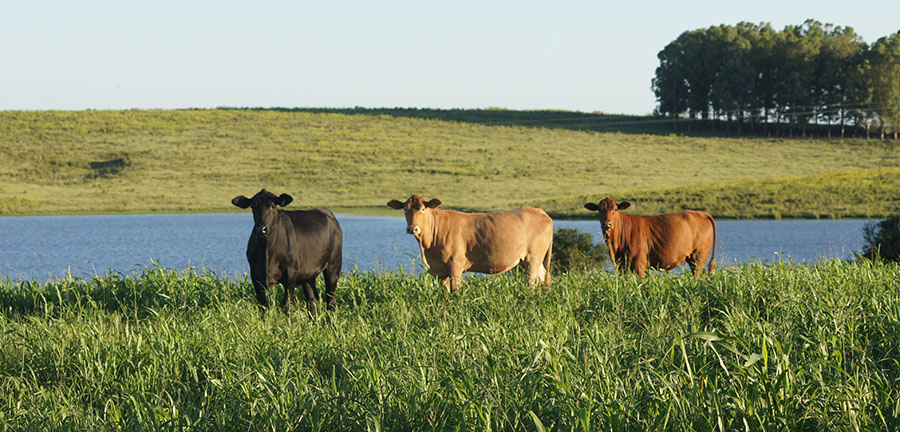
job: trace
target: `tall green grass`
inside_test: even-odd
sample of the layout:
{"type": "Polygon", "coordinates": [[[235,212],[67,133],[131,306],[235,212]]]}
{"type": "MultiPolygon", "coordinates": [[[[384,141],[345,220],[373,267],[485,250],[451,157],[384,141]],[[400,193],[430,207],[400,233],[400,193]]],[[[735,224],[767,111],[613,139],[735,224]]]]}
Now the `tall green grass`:
{"type": "Polygon", "coordinates": [[[515,276],[467,277],[460,296],[448,296],[431,277],[396,273],[350,273],[340,281],[337,313],[309,319],[304,313],[258,315],[248,281],[221,279],[214,274],[153,269],[134,275],[107,274],[87,280],[67,278],[45,282],[0,282],[0,423],[7,430],[37,429],[114,430],[158,429],[285,430],[549,430],[897,429],[900,425],[900,265],[882,263],[829,261],[814,265],[752,264],[728,268],[698,280],[687,275],[653,274],[644,279],[602,272],[558,275],[550,289],[533,289],[515,276]]]}

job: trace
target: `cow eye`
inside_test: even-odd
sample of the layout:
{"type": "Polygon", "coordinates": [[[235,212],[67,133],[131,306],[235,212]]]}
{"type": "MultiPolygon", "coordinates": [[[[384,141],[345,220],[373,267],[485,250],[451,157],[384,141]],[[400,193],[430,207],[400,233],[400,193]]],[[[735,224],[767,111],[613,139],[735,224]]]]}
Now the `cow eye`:
{"type": "Polygon", "coordinates": [[[420,210],[420,211],[424,213],[426,209],[427,208],[423,206],[420,210]]]}

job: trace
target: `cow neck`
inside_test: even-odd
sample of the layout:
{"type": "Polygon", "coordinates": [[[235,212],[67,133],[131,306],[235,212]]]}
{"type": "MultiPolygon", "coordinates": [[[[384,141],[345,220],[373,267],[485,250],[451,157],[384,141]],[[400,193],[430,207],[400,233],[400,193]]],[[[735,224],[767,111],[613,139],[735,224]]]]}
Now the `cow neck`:
{"type": "Polygon", "coordinates": [[[424,251],[433,247],[436,245],[438,237],[437,233],[438,219],[443,217],[442,210],[435,208],[430,210],[432,214],[431,229],[427,232],[423,231],[421,236],[418,241],[423,253],[423,259],[424,257],[424,251]]]}
{"type": "Polygon", "coordinates": [[[283,224],[282,221],[287,217],[281,209],[277,209],[277,213],[273,225],[269,228],[270,234],[263,238],[266,240],[263,242],[267,251],[271,248],[275,250],[275,246],[280,245],[278,244],[286,245],[287,239],[286,225],[290,224],[283,224]]]}
{"type": "Polygon", "coordinates": [[[619,213],[620,218],[613,231],[612,235],[607,238],[607,244],[609,249],[610,255],[614,257],[621,249],[624,242],[625,233],[626,233],[631,225],[630,215],[619,213]]]}

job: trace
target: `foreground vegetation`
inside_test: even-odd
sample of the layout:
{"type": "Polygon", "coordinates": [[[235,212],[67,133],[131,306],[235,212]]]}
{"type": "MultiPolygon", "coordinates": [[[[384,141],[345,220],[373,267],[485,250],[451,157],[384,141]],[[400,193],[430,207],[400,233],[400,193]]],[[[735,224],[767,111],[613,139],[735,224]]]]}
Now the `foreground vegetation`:
{"type": "Polygon", "coordinates": [[[88,280],[70,278],[41,283],[0,281],[0,423],[7,429],[51,428],[85,430],[139,429],[304,430],[569,430],[874,429],[900,429],[900,266],[864,260],[856,263],[829,261],[815,265],[751,264],[728,268],[698,280],[686,275],[654,274],[643,280],[604,272],[556,276],[553,288],[533,290],[514,276],[467,278],[462,295],[448,298],[431,277],[391,273],[348,274],[340,283],[338,313],[325,319],[273,312],[260,319],[247,281],[225,280],[212,274],[151,269],[133,276],[110,274],[88,280]]]}
{"type": "Polygon", "coordinates": [[[386,201],[415,194],[440,197],[448,208],[485,211],[536,204],[556,216],[591,216],[580,207],[585,196],[595,201],[607,195],[645,201],[635,212],[651,213],[655,209],[679,209],[685,206],[710,210],[715,216],[742,217],[852,217],[885,217],[900,210],[900,201],[869,198],[899,195],[896,167],[900,165],[900,147],[891,141],[697,137],[661,135],[652,121],[642,127],[630,117],[620,132],[609,131],[610,116],[576,113],[567,116],[557,112],[393,110],[230,110],[27,112],[0,111],[0,215],[171,212],[217,212],[234,210],[229,201],[236,195],[254,193],[262,187],[294,195],[294,207],[326,206],[344,212],[388,212],[386,201]]]}
{"type": "Polygon", "coordinates": [[[870,222],[863,228],[864,240],[865,242],[861,254],[866,257],[872,259],[882,259],[890,261],[900,262],[900,215],[896,215],[883,220],[870,222]]]}

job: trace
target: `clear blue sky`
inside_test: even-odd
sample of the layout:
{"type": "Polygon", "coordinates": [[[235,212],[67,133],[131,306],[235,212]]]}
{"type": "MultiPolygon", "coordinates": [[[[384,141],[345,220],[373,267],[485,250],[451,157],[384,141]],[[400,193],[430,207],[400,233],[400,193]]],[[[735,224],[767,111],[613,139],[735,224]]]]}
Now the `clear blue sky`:
{"type": "Polygon", "coordinates": [[[189,1],[90,1],[0,0],[0,110],[228,107],[390,107],[556,109],[636,114],[650,113],[656,104],[650,86],[658,61],[655,54],[685,30],[741,22],[769,22],[777,29],[812,18],[827,23],[852,27],[869,43],[900,30],[900,1],[871,0],[862,2],[767,0],[748,2],[710,1],[449,1],[189,1]]]}

